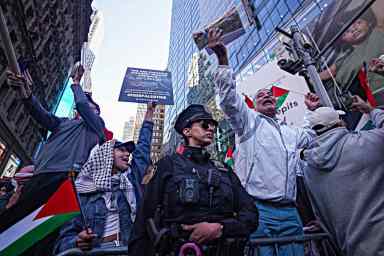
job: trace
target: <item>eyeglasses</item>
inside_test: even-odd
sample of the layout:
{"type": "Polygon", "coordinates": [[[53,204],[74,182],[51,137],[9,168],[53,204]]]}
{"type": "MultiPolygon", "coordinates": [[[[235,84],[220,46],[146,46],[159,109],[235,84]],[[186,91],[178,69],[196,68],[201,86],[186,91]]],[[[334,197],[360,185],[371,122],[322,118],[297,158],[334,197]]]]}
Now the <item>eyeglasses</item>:
{"type": "Polygon", "coordinates": [[[212,120],[199,120],[201,121],[197,121],[197,122],[201,128],[205,129],[206,130],[210,128],[211,127],[212,129],[216,129],[217,127],[216,128],[216,123],[212,120]]]}

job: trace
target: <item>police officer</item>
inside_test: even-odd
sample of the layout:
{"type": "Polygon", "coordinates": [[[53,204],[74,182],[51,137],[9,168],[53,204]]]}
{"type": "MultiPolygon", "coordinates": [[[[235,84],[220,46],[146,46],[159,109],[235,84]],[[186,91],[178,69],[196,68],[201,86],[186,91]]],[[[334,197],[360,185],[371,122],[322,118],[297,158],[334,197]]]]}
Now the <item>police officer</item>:
{"type": "Polygon", "coordinates": [[[185,145],[182,151],[158,160],[156,173],[147,186],[141,210],[137,217],[132,238],[129,244],[129,255],[178,255],[181,246],[187,242],[195,244],[204,251],[205,255],[244,255],[237,242],[237,249],[227,245],[231,242],[240,240],[236,238],[247,238],[250,233],[257,229],[258,221],[258,212],[254,205],[253,200],[242,187],[236,175],[218,162],[211,160],[205,148],[213,142],[215,130],[217,123],[209,112],[201,105],[191,105],[179,114],[175,124],[176,131],[184,137],[185,145]],[[216,250],[227,250],[222,252],[216,250]]]}

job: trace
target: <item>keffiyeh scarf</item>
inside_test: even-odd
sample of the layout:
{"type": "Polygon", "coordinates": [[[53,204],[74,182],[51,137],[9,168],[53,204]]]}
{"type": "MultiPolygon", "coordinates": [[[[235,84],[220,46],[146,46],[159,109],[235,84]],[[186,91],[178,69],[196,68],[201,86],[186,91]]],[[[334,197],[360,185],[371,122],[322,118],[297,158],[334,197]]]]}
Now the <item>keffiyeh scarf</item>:
{"type": "Polygon", "coordinates": [[[114,157],[114,148],[115,140],[111,140],[94,149],[91,155],[87,161],[83,166],[75,182],[78,193],[83,194],[97,192],[105,192],[103,196],[108,210],[113,211],[115,208],[116,202],[112,192],[118,189],[122,190],[130,205],[132,214],[130,216],[134,219],[136,207],[136,198],[134,188],[127,176],[130,170],[112,176],[112,172],[114,157]]]}

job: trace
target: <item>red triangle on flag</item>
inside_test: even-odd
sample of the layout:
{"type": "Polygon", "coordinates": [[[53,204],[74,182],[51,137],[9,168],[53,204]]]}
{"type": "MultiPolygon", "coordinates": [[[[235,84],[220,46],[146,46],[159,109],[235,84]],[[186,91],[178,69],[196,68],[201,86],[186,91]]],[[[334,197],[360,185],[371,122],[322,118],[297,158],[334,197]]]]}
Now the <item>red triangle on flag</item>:
{"type": "Polygon", "coordinates": [[[108,130],[107,128],[103,128],[103,132],[105,136],[106,141],[112,140],[114,135],[112,131],[108,130]]]}
{"type": "Polygon", "coordinates": [[[243,93],[244,98],[245,96],[245,101],[247,105],[250,109],[254,109],[255,108],[253,100],[248,96],[247,95],[243,93]]]}
{"type": "Polygon", "coordinates": [[[361,68],[358,74],[358,78],[360,82],[360,84],[362,88],[363,89],[368,101],[372,107],[376,107],[377,106],[377,102],[371,90],[369,85],[367,73],[366,73],[364,68],[361,68]]]}
{"type": "Polygon", "coordinates": [[[57,190],[48,200],[41,210],[34,219],[34,220],[49,216],[63,214],[76,212],[81,211],[78,204],[76,195],[71,181],[69,178],[63,182],[57,190]]]}
{"type": "Polygon", "coordinates": [[[279,97],[287,93],[289,93],[289,91],[285,89],[275,86],[272,86],[271,91],[272,89],[272,93],[274,97],[279,97]]]}
{"type": "Polygon", "coordinates": [[[233,151],[231,147],[229,147],[226,153],[226,157],[231,158],[233,157],[233,151]]]}

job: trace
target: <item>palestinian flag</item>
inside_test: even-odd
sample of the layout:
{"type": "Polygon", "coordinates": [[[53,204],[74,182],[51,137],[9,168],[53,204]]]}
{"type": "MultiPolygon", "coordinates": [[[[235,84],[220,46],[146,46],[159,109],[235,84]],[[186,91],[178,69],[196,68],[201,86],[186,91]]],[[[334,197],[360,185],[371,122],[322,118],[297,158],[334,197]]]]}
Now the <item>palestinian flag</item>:
{"type": "MultiPolygon", "coordinates": [[[[70,220],[76,215],[78,215],[80,210],[74,188],[70,179],[67,179],[61,183],[57,190],[48,197],[47,201],[37,208],[21,216],[15,216],[9,219],[2,219],[2,227],[6,229],[0,233],[0,255],[5,256],[15,256],[20,255],[25,252],[50,234],[58,229],[61,225],[70,220]]],[[[15,215],[21,214],[17,211],[14,211],[15,215]]],[[[39,196],[38,192],[35,196],[35,198],[39,196]]]]}
{"type": "Polygon", "coordinates": [[[272,86],[272,88],[271,88],[273,96],[277,98],[276,107],[278,110],[283,105],[287,97],[288,97],[289,91],[285,89],[276,86],[272,86]]]}
{"type": "Polygon", "coordinates": [[[360,82],[361,88],[363,89],[364,93],[366,96],[368,101],[372,107],[376,107],[377,106],[377,102],[373,95],[372,90],[371,90],[368,82],[368,78],[367,73],[365,67],[361,68],[358,74],[358,78],[360,82]]]}
{"type": "Polygon", "coordinates": [[[226,153],[226,154],[225,158],[224,163],[233,170],[234,165],[233,152],[232,148],[230,147],[229,147],[226,153]]]}
{"type": "Polygon", "coordinates": [[[107,128],[103,128],[103,131],[106,141],[112,140],[114,135],[112,131],[108,130],[107,128]]]}
{"type": "Polygon", "coordinates": [[[248,108],[253,109],[255,108],[253,100],[248,96],[247,95],[243,93],[244,98],[245,102],[248,107],[248,108]]]}

